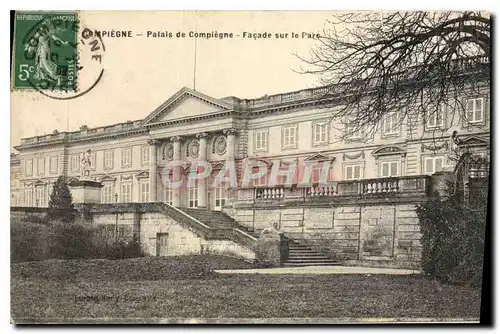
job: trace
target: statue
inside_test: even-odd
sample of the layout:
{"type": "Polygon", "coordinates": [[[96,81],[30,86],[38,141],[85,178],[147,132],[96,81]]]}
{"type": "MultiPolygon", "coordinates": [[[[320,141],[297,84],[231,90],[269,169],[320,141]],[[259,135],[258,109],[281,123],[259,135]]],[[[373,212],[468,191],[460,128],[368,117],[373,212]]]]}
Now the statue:
{"type": "Polygon", "coordinates": [[[88,178],[90,177],[91,159],[91,151],[90,149],[85,152],[83,157],[81,161],[82,169],[81,167],[82,173],[82,178],[88,178]]]}

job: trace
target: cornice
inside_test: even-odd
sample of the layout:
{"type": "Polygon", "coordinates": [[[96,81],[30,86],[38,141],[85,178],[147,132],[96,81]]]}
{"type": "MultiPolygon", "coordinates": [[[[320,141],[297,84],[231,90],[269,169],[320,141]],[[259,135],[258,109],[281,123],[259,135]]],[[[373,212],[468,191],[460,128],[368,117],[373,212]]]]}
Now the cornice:
{"type": "Polygon", "coordinates": [[[211,119],[223,118],[230,115],[235,115],[237,112],[234,110],[226,111],[201,115],[178,119],[166,121],[147,124],[143,124],[147,128],[153,128],[166,127],[170,126],[175,125],[206,120],[211,119]]]}
{"type": "Polygon", "coordinates": [[[84,137],[73,139],[64,139],[53,141],[48,141],[26,144],[13,147],[17,150],[22,151],[32,149],[36,149],[44,147],[59,146],[59,145],[70,146],[77,143],[98,141],[110,139],[114,139],[139,135],[146,134],[148,133],[148,130],[144,128],[140,128],[131,131],[114,133],[102,134],[84,137]]]}

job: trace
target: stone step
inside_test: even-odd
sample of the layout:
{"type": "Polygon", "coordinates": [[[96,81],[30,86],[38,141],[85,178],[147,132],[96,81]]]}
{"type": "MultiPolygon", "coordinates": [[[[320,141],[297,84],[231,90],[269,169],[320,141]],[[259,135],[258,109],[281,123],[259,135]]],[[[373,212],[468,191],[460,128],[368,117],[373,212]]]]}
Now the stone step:
{"type": "Polygon", "coordinates": [[[319,259],[324,260],[330,260],[329,258],[323,255],[318,254],[314,255],[309,254],[305,255],[289,255],[288,258],[290,260],[315,260],[319,259]]]}
{"type": "Polygon", "coordinates": [[[288,249],[293,250],[291,249],[300,251],[303,250],[312,250],[312,248],[305,246],[300,247],[294,246],[288,246],[288,249]]]}
{"type": "Polygon", "coordinates": [[[289,259],[284,262],[286,263],[338,263],[338,261],[335,261],[331,259],[289,259]]]}
{"type": "Polygon", "coordinates": [[[338,262],[317,262],[319,263],[313,262],[315,263],[310,262],[298,263],[292,263],[286,262],[282,265],[285,267],[292,267],[311,266],[336,266],[341,264],[338,262]]]}
{"type": "Polygon", "coordinates": [[[301,252],[308,253],[316,253],[318,252],[311,249],[289,249],[289,252],[292,253],[303,253],[301,252]]]}

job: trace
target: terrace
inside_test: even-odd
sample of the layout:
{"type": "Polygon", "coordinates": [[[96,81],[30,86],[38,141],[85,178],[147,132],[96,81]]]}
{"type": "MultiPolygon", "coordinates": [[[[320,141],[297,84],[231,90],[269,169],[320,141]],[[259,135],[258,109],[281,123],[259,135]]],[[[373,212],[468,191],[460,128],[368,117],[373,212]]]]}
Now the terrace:
{"type": "Polygon", "coordinates": [[[346,181],[330,182],[326,184],[316,184],[304,186],[298,185],[287,186],[285,185],[279,185],[271,187],[260,186],[237,189],[237,205],[255,205],[262,204],[269,205],[276,204],[280,205],[286,203],[294,204],[301,203],[329,203],[333,204],[338,203],[344,203],[348,201],[364,202],[394,200],[411,201],[424,199],[430,194],[431,176],[421,175],[417,176],[408,176],[385,178],[380,178],[346,181]]]}

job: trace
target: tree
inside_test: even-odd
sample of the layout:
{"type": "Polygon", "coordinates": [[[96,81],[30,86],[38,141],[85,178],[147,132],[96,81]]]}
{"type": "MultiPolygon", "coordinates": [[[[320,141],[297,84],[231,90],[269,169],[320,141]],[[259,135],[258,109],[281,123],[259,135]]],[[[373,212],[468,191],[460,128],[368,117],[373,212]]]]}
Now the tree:
{"type": "Polygon", "coordinates": [[[319,75],[321,84],[328,87],[325,97],[342,97],[342,105],[333,111],[333,118],[345,122],[346,118],[353,125],[352,131],[363,131],[367,136],[373,135],[385,115],[397,110],[400,114],[399,122],[415,120],[421,116],[425,122],[429,117],[435,117],[442,106],[446,106],[455,111],[453,117],[463,117],[464,112],[457,112],[457,106],[463,110],[464,97],[473,96],[490,85],[490,55],[491,51],[490,28],[491,24],[489,15],[482,12],[463,12],[436,11],[432,12],[366,12],[337,14],[329,21],[318,45],[307,58],[298,56],[304,62],[305,68],[300,69],[302,73],[319,75]]]}
{"type": "Polygon", "coordinates": [[[47,217],[52,220],[61,220],[64,222],[71,222],[74,220],[74,216],[72,200],[72,196],[69,188],[64,177],[60,175],[54,184],[50,197],[49,204],[49,209],[47,217]]]}

